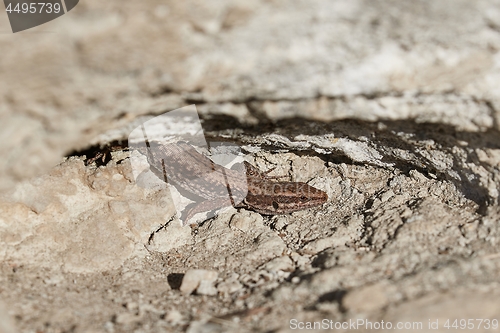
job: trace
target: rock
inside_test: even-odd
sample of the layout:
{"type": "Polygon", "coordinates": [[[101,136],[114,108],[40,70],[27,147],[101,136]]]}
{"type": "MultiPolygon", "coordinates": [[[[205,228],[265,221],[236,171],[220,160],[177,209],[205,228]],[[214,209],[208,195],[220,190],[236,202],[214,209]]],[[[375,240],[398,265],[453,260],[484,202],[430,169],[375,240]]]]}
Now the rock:
{"type": "Polygon", "coordinates": [[[266,261],[278,256],[282,255],[286,247],[282,239],[273,232],[269,231],[265,231],[256,238],[256,246],[255,250],[251,252],[247,255],[247,259],[253,261],[266,261]]]}
{"type": "Polygon", "coordinates": [[[214,285],[214,281],[205,280],[201,280],[199,285],[196,290],[196,293],[200,295],[204,295],[213,296],[217,295],[218,290],[216,289],[214,285]]]}
{"type": "Polygon", "coordinates": [[[185,319],[183,315],[177,310],[173,309],[174,310],[169,310],[165,316],[165,321],[172,324],[173,325],[178,325],[182,323],[185,319]]]}
{"type": "Polygon", "coordinates": [[[351,242],[354,242],[360,239],[364,228],[363,224],[364,222],[363,217],[358,215],[354,215],[345,223],[339,226],[336,232],[332,236],[315,240],[307,244],[304,248],[302,252],[309,254],[316,254],[328,248],[342,247],[351,242]]]}
{"type": "Polygon", "coordinates": [[[142,316],[137,314],[128,312],[123,312],[125,313],[118,314],[116,318],[116,323],[127,326],[135,323],[140,321],[142,318],[142,316]]]}
{"type": "Polygon", "coordinates": [[[244,287],[243,286],[238,280],[239,275],[237,274],[233,274],[232,276],[221,282],[217,285],[217,288],[218,292],[224,295],[228,295],[238,291],[242,289],[244,287]]]}
{"type": "Polygon", "coordinates": [[[223,328],[221,324],[213,322],[193,321],[189,326],[186,332],[187,333],[212,333],[227,332],[223,328]]]}
{"type": "MultiPolygon", "coordinates": [[[[294,1],[292,6],[284,1],[107,1],[80,1],[75,10],[29,31],[0,37],[0,93],[0,281],[2,301],[10,305],[0,318],[0,325],[13,321],[22,332],[171,331],[253,331],[292,332],[287,317],[312,322],[326,318],[339,322],[354,318],[427,323],[435,313],[442,318],[493,318],[498,315],[500,220],[500,11],[497,0],[400,1],[338,0],[294,1]],[[207,142],[236,142],[262,171],[277,167],[270,175],[283,176],[283,181],[299,180],[326,191],[330,199],[322,206],[272,217],[233,207],[204,222],[181,229],[167,222],[176,212],[173,199],[177,195],[157,176],[143,173],[136,184],[129,151],[120,145],[145,118],[196,103],[207,142]],[[189,282],[189,269],[199,267],[221,274],[222,282],[204,275],[189,282]],[[181,297],[182,272],[187,272],[181,297]],[[268,306],[272,311],[255,313],[268,306]]],[[[2,32],[10,30],[4,15],[2,32]]]]}
{"type": "Polygon", "coordinates": [[[181,225],[179,221],[175,220],[171,222],[164,228],[155,233],[154,234],[150,243],[149,248],[151,250],[161,252],[165,252],[185,246],[193,243],[193,238],[191,234],[191,228],[181,225]]]}
{"type": "MultiPolygon", "coordinates": [[[[488,319],[492,323],[494,318],[498,320],[498,313],[500,313],[500,305],[498,301],[498,292],[486,293],[479,291],[470,291],[459,289],[449,293],[444,292],[428,294],[420,298],[393,305],[386,311],[383,317],[384,321],[399,322],[405,322],[407,321],[420,322],[427,326],[429,322],[435,323],[436,319],[441,329],[448,319],[451,326],[456,318],[459,323],[461,319],[475,318],[488,319]]],[[[478,327],[476,322],[474,331],[481,331],[478,327]]]]}

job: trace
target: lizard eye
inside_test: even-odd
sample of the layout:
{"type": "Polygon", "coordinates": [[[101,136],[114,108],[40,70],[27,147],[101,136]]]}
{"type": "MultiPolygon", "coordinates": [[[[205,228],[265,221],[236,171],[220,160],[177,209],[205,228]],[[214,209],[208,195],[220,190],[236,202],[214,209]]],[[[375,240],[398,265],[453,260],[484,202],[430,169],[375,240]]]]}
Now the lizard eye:
{"type": "Polygon", "coordinates": [[[279,207],[278,203],[274,201],[273,200],[272,205],[274,209],[278,209],[279,207]]]}
{"type": "Polygon", "coordinates": [[[302,201],[306,201],[309,199],[305,196],[301,196],[300,198],[302,201]]]}

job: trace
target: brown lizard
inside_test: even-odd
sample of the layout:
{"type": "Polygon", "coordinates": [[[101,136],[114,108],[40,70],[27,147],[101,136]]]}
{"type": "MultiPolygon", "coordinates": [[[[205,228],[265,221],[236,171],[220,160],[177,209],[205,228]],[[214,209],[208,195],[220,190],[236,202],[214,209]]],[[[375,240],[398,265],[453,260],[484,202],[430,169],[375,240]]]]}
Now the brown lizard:
{"type": "Polygon", "coordinates": [[[328,198],[326,193],[303,182],[278,182],[270,180],[278,177],[270,177],[246,161],[240,169],[229,169],[217,164],[185,142],[162,144],[155,142],[148,143],[147,151],[141,148],[140,152],[146,155],[152,171],[161,179],[168,182],[185,191],[185,195],[193,194],[204,199],[189,210],[183,221],[187,222],[196,214],[230,206],[239,207],[253,210],[261,214],[272,215],[284,214],[317,206],[326,202],[328,198]]]}

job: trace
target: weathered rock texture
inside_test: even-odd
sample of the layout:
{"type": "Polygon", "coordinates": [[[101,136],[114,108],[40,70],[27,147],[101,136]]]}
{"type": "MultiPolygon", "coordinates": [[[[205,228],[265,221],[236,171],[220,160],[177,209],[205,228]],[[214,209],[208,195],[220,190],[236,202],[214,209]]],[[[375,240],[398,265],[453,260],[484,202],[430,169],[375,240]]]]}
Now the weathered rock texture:
{"type": "MultiPolygon", "coordinates": [[[[0,315],[0,332],[170,332],[285,332],[296,331],[291,323],[359,320],[422,323],[424,331],[430,321],[439,320],[439,331],[456,319],[499,319],[500,231],[500,1],[308,1],[85,1],[61,18],[23,33],[11,34],[6,15],[0,16],[1,79],[0,86],[0,298],[4,305],[0,315]],[[260,169],[308,183],[327,192],[330,200],[323,206],[282,216],[263,216],[247,210],[230,209],[194,228],[182,228],[170,220],[175,210],[166,188],[146,189],[135,185],[127,151],[115,151],[86,165],[104,145],[123,140],[144,115],[157,115],[195,102],[209,140],[237,142],[260,169]]],[[[475,320],[473,331],[485,331],[475,320]]]]}

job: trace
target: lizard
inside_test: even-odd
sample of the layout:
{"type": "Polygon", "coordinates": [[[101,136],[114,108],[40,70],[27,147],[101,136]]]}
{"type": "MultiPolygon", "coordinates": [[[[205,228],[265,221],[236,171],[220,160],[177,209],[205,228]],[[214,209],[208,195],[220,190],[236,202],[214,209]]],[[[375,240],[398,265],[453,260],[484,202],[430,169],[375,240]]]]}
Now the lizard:
{"type": "Polygon", "coordinates": [[[183,190],[188,196],[193,194],[203,200],[189,210],[183,221],[187,222],[198,213],[210,211],[230,206],[252,210],[264,215],[280,215],[321,205],[327,201],[328,197],[325,192],[302,182],[271,181],[279,177],[270,177],[266,175],[271,171],[263,172],[245,160],[241,169],[229,169],[215,163],[186,142],[181,142],[164,144],[152,141],[147,143],[147,149],[138,150],[147,157],[152,172],[162,180],[183,190]]]}

